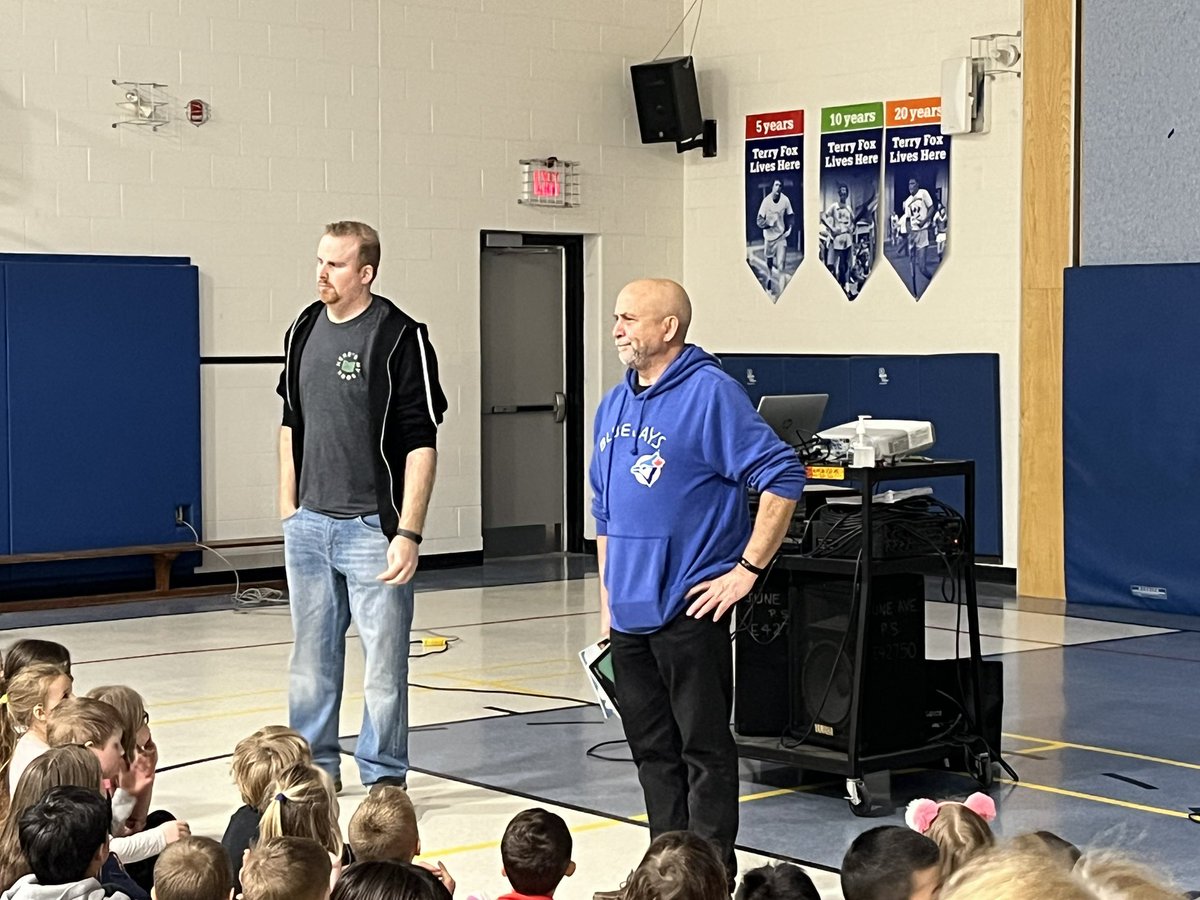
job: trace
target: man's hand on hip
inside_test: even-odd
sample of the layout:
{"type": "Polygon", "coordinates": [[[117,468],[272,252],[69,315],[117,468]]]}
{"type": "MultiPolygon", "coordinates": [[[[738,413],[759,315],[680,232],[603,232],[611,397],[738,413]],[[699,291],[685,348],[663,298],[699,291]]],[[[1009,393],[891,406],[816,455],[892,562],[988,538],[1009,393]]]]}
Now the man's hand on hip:
{"type": "Polygon", "coordinates": [[[418,565],[418,547],[416,543],[408,538],[398,535],[390,541],[387,553],[388,569],[376,576],[377,580],[393,585],[400,585],[408,583],[416,573],[418,565]]]}
{"type": "Polygon", "coordinates": [[[696,585],[687,593],[686,598],[694,600],[685,612],[689,617],[702,618],[715,609],[712,621],[719,621],[726,611],[750,592],[756,582],[756,576],[743,566],[735,564],[728,572],[714,579],[696,585]]]}

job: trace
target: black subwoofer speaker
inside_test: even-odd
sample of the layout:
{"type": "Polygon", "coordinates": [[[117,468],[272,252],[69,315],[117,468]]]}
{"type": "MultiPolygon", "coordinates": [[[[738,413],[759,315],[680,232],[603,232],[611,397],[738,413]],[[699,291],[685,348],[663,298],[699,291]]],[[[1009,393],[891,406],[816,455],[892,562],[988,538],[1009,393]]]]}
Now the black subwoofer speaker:
{"type": "Polygon", "coordinates": [[[689,141],[701,135],[704,130],[692,57],[686,56],[652,61],[631,66],[631,76],[642,143],[650,143],[689,141]]]}
{"type": "Polygon", "coordinates": [[[794,619],[790,635],[792,679],[791,734],[806,743],[841,750],[849,749],[849,730],[854,693],[853,672],[856,657],[861,654],[859,753],[876,753],[922,746],[926,739],[925,702],[924,577],[918,574],[886,575],[872,578],[864,642],[858,646],[853,579],[846,576],[805,575],[799,585],[798,621],[794,619]]]}
{"type": "Polygon", "coordinates": [[[791,713],[791,689],[789,663],[789,622],[794,590],[790,573],[777,567],[764,579],[759,580],[751,594],[736,604],[734,730],[744,736],[782,736],[787,732],[791,713]]]}

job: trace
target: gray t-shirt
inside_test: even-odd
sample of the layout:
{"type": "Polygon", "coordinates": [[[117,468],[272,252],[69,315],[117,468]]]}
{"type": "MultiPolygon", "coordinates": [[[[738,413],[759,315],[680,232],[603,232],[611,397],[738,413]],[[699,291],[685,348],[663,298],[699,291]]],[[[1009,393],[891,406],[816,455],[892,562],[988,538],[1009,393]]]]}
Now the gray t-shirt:
{"type": "Polygon", "coordinates": [[[333,324],[322,310],[303,349],[300,361],[299,385],[305,432],[299,492],[299,505],[336,518],[375,514],[378,510],[374,471],[375,448],[369,416],[367,374],[374,363],[386,366],[386,360],[373,360],[370,353],[371,339],[385,310],[375,297],[368,309],[347,322],[333,324]]]}

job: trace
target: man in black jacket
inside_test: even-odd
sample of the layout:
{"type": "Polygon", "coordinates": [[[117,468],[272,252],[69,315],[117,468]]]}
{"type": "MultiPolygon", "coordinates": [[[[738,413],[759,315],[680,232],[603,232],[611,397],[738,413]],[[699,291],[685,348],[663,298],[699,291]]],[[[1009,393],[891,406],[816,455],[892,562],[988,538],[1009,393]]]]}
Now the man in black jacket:
{"type": "Polygon", "coordinates": [[[317,249],[317,299],[296,318],[285,337],[285,365],[277,391],[285,403],[280,438],[280,510],[295,641],[290,664],[289,702],[290,724],[310,742],[314,759],[340,786],[338,716],[342,694],[346,631],[353,618],[361,637],[365,660],[364,715],[355,755],[363,784],[406,784],[408,644],[413,611],[412,579],[436,468],[436,430],[447,407],[426,328],[370,289],[381,259],[379,237],[374,228],[357,221],[328,224],[317,249]]]}

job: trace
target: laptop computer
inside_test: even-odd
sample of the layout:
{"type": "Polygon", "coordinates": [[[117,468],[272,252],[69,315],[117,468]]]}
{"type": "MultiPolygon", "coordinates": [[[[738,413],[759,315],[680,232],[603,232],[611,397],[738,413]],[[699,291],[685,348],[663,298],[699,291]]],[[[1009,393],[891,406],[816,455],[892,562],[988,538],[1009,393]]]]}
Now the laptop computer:
{"type": "Polygon", "coordinates": [[[765,395],[760,398],[758,405],[759,414],[785,442],[794,447],[812,440],[818,429],[830,395],[822,393],[817,394],[765,395]]]}

